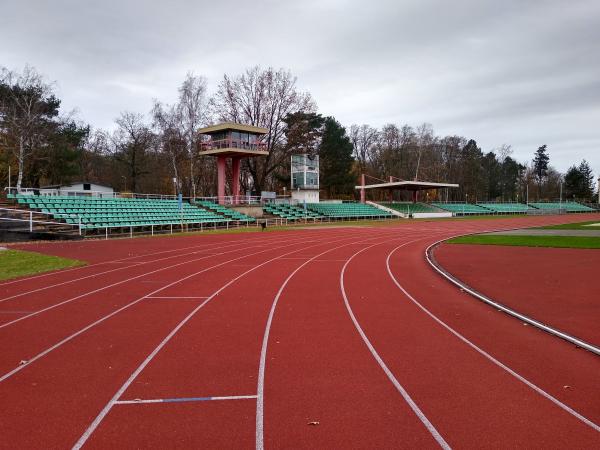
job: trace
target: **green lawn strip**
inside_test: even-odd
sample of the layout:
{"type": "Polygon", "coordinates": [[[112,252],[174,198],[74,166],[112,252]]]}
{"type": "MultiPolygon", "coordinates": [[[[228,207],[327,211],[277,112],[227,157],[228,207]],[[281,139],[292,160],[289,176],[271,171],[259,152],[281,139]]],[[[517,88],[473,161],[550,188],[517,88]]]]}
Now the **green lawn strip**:
{"type": "Polygon", "coordinates": [[[0,253],[0,280],[4,280],[56,270],[85,265],[85,263],[81,261],[69,259],[26,251],[14,250],[2,250],[0,253]]]}
{"type": "Polygon", "coordinates": [[[569,230],[600,230],[600,226],[585,226],[587,225],[599,223],[600,221],[596,220],[597,221],[589,221],[576,223],[572,223],[539,227],[541,229],[548,229],[569,230]]]}
{"type": "Polygon", "coordinates": [[[596,249],[600,249],[600,238],[596,237],[564,236],[527,236],[509,235],[505,236],[501,235],[474,235],[472,236],[465,236],[452,239],[446,242],[453,244],[466,244],[489,245],[519,246],[536,247],[574,248],[596,249]]]}

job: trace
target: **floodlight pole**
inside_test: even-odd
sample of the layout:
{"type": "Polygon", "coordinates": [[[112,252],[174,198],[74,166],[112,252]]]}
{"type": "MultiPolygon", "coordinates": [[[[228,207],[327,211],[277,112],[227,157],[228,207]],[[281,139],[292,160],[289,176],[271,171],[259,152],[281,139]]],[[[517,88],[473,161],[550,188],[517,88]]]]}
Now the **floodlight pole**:
{"type": "Polygon", "coordinates": [[[562,191],[563,183],[561,179],[560,186],[560,197],[559,206],[560,204],[559,209],[563,210],[562,209],[562,191]]]}

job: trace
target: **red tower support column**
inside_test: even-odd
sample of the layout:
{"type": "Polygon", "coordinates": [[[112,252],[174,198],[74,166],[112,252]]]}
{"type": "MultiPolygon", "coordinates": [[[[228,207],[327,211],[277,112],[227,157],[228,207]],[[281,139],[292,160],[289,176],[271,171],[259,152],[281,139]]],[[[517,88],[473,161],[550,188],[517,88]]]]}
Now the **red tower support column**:
{"type": "Polygon", "coordinates": [[[218,193],[217,191],[218,197],[218,204],[224,204],[225,192],[225,178],[226,160],[226,156],[218,156],[217,161],[218,193]]]}
{"type": "Polygon", "coordinates": [[[366,202],[365,183],[365,175],[363,174],[361,174],[361,182],[360,199],[361,203],[365,203],[366,202]]]}
{"type": "Polygon", "coordinates": [[[238,204],[239,200],[240,190],[240,165],[241,161],[240,157],[232,157],[232,188],[233,204],[238,204]]]}

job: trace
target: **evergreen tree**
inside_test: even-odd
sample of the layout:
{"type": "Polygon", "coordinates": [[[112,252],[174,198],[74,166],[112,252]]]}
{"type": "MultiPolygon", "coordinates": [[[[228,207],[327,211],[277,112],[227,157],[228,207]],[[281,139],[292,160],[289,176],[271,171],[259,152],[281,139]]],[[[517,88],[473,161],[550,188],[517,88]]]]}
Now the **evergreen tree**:
{"type": "Polygon", "coordinates": [[[341,194],[352,194],[354,190],[355,177],[352,173],[352,169],[354,161],[352,156],[353,150],[353,146],[351,141],[347,135],[344,127],[332,117],[327,117],[325,120],[320,148],[319,147],[321,188],[325,190],[328,197],[341,194]]]}
{"type": "Polygon", "coordinates": [[[518,190],[518,183],[525,169],[525,167],[509,156],[507,156],[502,163],[501,170],[501,187],[503,200],[515,200],[518,190]]]}
{"type": "Polygon", "coordinates": [[[594,189],[594,176],[590,167],[587,161],[583,160],[579,166],[575,166],[570,167],[564,177],[565,193],[567,198],[575,198],[585,200],[589,200],[593,197],[594,189]]]}
{"type": "Polygon", "coordinates": [[[538,199],[540,198],[542,193],[541,190],[542,184],[548,174],[549,156],[547,153],[547,145],[541,145],[537,150],[534,156],[533,162],[534,168],[534,175],[538,184],[538,199]]]}

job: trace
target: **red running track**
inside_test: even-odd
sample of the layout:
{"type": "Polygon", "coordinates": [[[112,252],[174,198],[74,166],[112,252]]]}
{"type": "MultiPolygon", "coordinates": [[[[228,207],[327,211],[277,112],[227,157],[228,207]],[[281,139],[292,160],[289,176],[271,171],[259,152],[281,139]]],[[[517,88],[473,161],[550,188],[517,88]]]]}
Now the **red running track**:
{"type": "Polygon", "coordinates": [[[479,292],[519,312],[581,339],[594,345],[600,347],[600,283],[596,282],[600,265],[600,251],[593,249],[575,249],[490,246],[444,244],[435,249],[435,257],[440,265],[457,279],[479,292]]]}
{"type": "Polygon", "coordinates": [[[204,448],[322,448],[547,447],[598,448],[600,444],[600,358],[506,316],[464,294],[433,271],[424,260],[424,248],[439,239],[470,232],[581,220],[582,215],[469,221],[403,222],[383,227],[315,229],[241,235],[197,236],[26,246],[34,250],[91,260],[89,267],[0,285],[0,363],[0,447],[5,448],[133,447],[204,448]],[[10,314],[23,320],[4,320],[10,314]]]}

